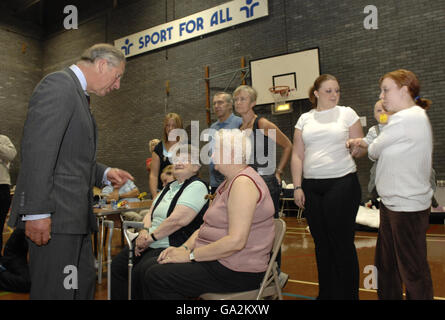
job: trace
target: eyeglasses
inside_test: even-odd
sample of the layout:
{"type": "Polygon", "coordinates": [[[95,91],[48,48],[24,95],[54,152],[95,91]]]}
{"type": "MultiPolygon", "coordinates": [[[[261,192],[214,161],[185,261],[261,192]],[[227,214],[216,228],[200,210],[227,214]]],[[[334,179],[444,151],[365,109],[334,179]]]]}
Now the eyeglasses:
{"type": "Polygon", "coordinates": [[[250,100],[249,98],[245,97],[238,97],[234,98],[234,101],[237,102],[245,102],[250,100]]]}

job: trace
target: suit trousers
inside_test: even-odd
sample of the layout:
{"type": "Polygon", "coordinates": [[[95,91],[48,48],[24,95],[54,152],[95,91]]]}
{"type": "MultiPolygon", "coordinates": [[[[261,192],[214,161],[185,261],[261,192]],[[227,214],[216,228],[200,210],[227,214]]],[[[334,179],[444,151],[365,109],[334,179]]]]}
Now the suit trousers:
{"type": "Polygon", "coordinates": [[[314,240],[319,284],[319,294],[318,299],[342,299],[353,300],[358,299],[359,277],[359,268],[356,250],[354,243],[355,231],[355,221],[361,198],[361,190],[356,173],[352,173],[343,177],[328,179],[304,179],[302,185],[305,196],[305,213],[309,226],[311,234],[314,240]]]}
{"type": "Polygon", "coordinates": [[[42,246],[38,246],[28,239],[29,249],[29,264],[31,279],[31,284],[30,299],[45,300],[87,300],[94,299],[95,289],[96,273],[91,238],[91,234],[60,234],[52,233],[51,238],[47,245],[42,246]]]}
{"type": "Polygon", "coordinates": [[[403,283],[406,288],[406,299],[433,299],[433,288],[430,270],[427,258],[427,254],[426,233],[429,227],[429,220],[430,208],[423,211],[415,212],[398,212],[390,210],[381,202],[380,211],[380,223],[375,256],[375,264],[378,271],[377,277],[378,281],[378,298],[388,300],[403,299],[403,283]]]}
{"type": "MultiPolygon", "coordinates": [[[[0,230],[2,234],[3,230],[6,219],[10,206],[11,202],[10,191],[10,186],[6,184],[0,184],[0,230]]],[[[0,239],[0,256],[2,255],[3,241],[1,236],[0,239]]]]}

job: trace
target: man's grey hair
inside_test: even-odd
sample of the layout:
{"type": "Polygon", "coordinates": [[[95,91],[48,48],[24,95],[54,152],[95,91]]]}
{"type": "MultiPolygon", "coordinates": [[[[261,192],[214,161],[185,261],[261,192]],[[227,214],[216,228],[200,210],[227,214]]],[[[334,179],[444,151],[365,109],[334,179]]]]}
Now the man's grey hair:
{"type": "Polygon", "coordinates": [[[101,44],[96,44],[89,48],[85,50],[81,56],[80,60],[85,62],[94,63],[98,59],[105,59],[108,63],[114,67],[118,67],[123,61],[125,64],[125,57],[121,50],[118,49],[112,45],[105,43],[99,43],[101,44]]]}
{"type": "Polygon", "coordinates": [[[218,92],[213,96],[217,96],[224,95],[224,99],[226,103],[229,103],[232,107],[233,105],[233,98],[231,94],[223,91],[219,92],[218,92]]]}

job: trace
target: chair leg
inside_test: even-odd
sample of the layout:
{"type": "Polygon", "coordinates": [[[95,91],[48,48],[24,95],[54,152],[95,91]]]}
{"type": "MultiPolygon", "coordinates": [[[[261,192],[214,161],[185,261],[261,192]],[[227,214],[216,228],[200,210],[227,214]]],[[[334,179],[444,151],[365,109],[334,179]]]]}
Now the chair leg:
{"type": "Polygon", "coordinates": [[[98,241],[97,232],[96,230],[93,234],[93,245],[94,243],[93,248],[94,256],[95,256],[97,260],[98,256],[98,241]]]}
{"type": "Polygon", "coordinates": [[[284,216],[284,212],[285,200],[281,200],[282,202],[281,209],[279,213],[279,217],[283,217],[284,216]]]}

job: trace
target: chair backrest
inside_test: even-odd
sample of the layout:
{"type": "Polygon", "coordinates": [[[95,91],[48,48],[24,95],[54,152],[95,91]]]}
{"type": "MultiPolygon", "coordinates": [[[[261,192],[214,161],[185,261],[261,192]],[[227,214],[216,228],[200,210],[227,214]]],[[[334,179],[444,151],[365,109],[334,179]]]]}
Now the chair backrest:
{"type": "Polygon", "coordinates": [[[285,235],[286,229],[286,225],[285,221],[279,218],[278,219],[274,219],[275,229],[275,233],[274,244],[272,250],[272,255],[275,254],[275,258],[276,257],[283,241],[285,235]]]}
{"type": "MultiPolygon", "coordinates": [[[[281,288],[279,284],[278,277],[278,266],[276,260],[279,251],[285,235],[286,229],[286,224],[284,220],[279,218],[274,220],[275,228],[275,235],[273,247],[271,252],[271,256],[268,267],[262,282],[257,296],[257,300],[262,299],[265,293],[267,287],[269,287],[274,281],[274,286],[276,290],[276,294],[282,299],[281,292],[281,288]]],[[[265,294],[269,296],[269,293],[265,294]]]]}

